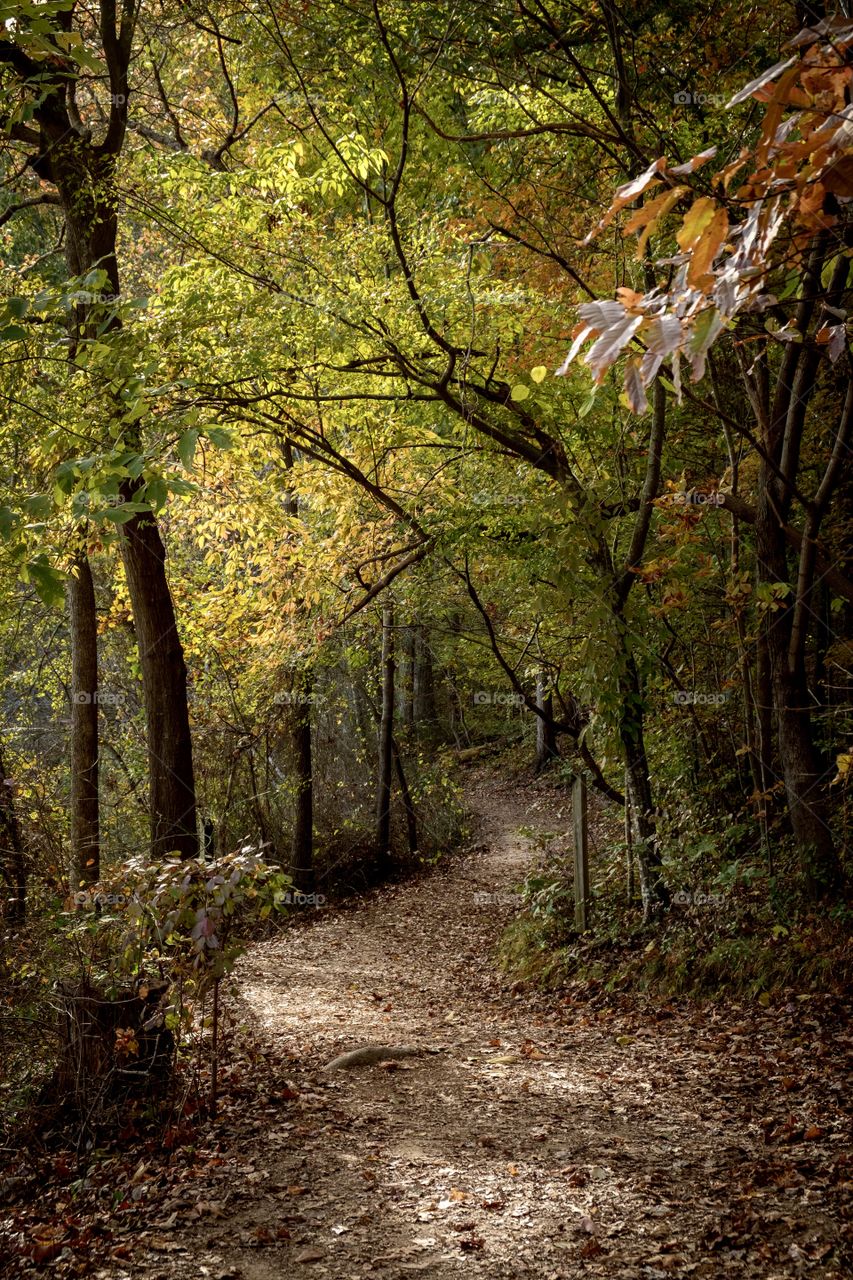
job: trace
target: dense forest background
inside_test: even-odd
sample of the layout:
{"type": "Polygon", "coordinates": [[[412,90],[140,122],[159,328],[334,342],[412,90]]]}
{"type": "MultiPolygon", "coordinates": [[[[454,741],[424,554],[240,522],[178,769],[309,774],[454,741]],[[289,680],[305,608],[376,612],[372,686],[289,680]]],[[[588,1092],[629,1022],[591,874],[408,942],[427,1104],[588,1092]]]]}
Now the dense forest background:
{"type": "Polygon", "coordinates": [[[460,769],[473,758],[553,778],[555,805],[577,775],[586,778],[597,825],[589,934],[577,935],[566,851],[544,851],[505,944],[507,963],[551,976],[631,962],[638,981],[765,990],[782,981],[826,985],[847,971],[853,628],[850,352],[853,26],[820,6],[736,1],[574,5],[567,0],[142,2],[26,1],[2,6],[0,197],[0,831],[4,908],[0,983],[7,1098],[16,1103],[35,1094],[65,1049],[32,1057],[56,999],[150,985],[176,977],[205,999],[230,965],[230,921],[257,904],[265,915],[332,900],[437,860],[466,837],[460,769]]]}

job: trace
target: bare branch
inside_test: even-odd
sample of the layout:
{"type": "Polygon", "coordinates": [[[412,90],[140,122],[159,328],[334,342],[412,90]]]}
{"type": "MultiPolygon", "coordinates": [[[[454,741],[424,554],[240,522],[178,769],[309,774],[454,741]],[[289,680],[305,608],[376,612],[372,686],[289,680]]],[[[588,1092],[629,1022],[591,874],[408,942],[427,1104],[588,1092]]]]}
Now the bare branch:
{"type": "Polygon", "coordinates": [[[60,204],[59,196],[51,193],[45,193],[36,197],[28,198],[8,207],[0,216],[0,226],[2,226],[14,216],[23,210],[42,205],[51,205],[56,206],[60,204]]]}

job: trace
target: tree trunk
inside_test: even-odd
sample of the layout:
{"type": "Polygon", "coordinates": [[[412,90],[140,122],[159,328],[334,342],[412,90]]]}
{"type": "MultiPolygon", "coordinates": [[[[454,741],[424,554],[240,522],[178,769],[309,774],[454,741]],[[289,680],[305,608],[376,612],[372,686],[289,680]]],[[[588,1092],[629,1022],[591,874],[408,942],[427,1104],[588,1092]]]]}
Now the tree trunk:
{"type": "Polygon", "coordinates": [[[669,904],[669,893],[661,872],[662,863],[659,848],[644,735],[644,708],[637,667],[632,655],[627,654],[625,672],[620,681],[622,704],[620,720],[620,738],[623,749],[628,790],[626,800],[630,805],[634,823],[636,856],[643,907],[644,923],[656,919],[669,904]]]}
{"type": "MultiPolygon", "coordinates": [[[[620,667],[619,684],[620,707],[619,718],[619,735],[623,750],[627,785],[626,803],[630,804],[635,824],[636,848],[644,922],[648,923],[658,918],[669,904],[670,895],[662,876],[649,769],[644,736],[645,699],[624,616],[625,605],[636,578],[635,570],[641,563],[650,531],[654,500],[658,494],[666,420],[666,392],[659,377],[654,383],[654,407],[643,490],[626,560],[613,583],[612,605],[615,627],[617,661],[620,667]]],[[[605,567],[610,554],[602,550],[598,555],[605,567]]]]}
{"type": "Polygon", "coordinates": [[[291,709],[292,743],[296,782],[295,810],[291,852],[291,872],[296,888],[307,894],[315,892],[315,873],[313,857],[313,779],[312,756],[311,703],[312,681],[307,676],[298,686],[301,701],[297,700],[291,709]]]}
{"type": "Polygon", "coordinates": [[[534,771],[538,775],[551,762],[559,757],[557,746],[557,737],[553,721],[553,698],[551,692],[546,690],[546,678],[544,673],[539,671],[536,678],[536,702],[539,709],[545,712],[547,720],[539,716],[536,717],[536,754],[534,771]]]}
{"type": "MultiPolygon", "coordinates": [[[[793,833],[799,849],[801,866],[809,895],[815,900],[836,892],[841,882],[841,873],[832,833],[828,824],[825,788],[827,781],[826,772],[813,739],[809,692],[803,668],[791,669],[788,652],[791,633],[792,605],[786,604],[769,613],[767,623],[767,646],[770,663],[778,737],[779,757],[793,833]]],[[[756,524],[757,547],[760,579],[771,585],[788,582],[784,537],[774,507],[767,476],[763,475],[756,524]]]]}
{"type": "Polygon", "coordinates": [[[427,629],[423,624],[418,624],[416,635],[414,681],[414,711],[416,731],[421,732],[425,727],[434,725],[436,717],[433,660],[427,629]]]}
{"type": "Polygon", "coordinates": [[[378,740],[378,778],[376,808],[376,847],[378,868],[386,875],[391,869],[391,801],[393,750],[394,684],[395,670],[393,620],[393,606],[387,603],[383,609],[382,632],[382,698],[378,740]]]}
{"type": "MultiPolygon", "coordinates": [[[[140,656],[148,738],[152,857],[156,859],[173,850],[189,858],[198,855],[195,791],[186,686],[186,669],[165,568],[165,551],[154,515],[138,514],[122,527],[122,552],[140,656]]],[[[66,225],[66,257],[71,274],[82,275],[97,268],[106,272],[108,291],[116,300],[121,292],[115,245],[118,227],[115,185],[115,159],[124,135],[124,111],[111,111],[112,147],[97,147],[67,126],[48,150],[46,176],[56,184],[66,225]]],[[[110,50],[111,80],[126,84],[126,60],[129,56],[129,43],[110,50]]],[[[84,334],[92,327],[92,310],[102,318],[109,303],[85,303],[78,318],[78,332],[84,334]]],[[[110,332],[120,329],[120,319],[112,315],[106,326],[110,332]]],[[[126,480],[122,492],[126,499],[133,497],[133,483],[126,480]]],[[[123,35],[130,41],[131,25],[123,35]]],[[[63,125],[61,117],[50,129],[63,125]]]]}
{"type": "Polygon", "coordinates": [[[165,567],[165,550],[154,517],[142,514],[134,517],[122,528],[122,551],[140,657],[147,724],[149,763],[149,796],[152,855],[157,860],[174,851],[186,859],[198,856],[195,786],[187,698],[187,674],[165,567]]]}
{"type": "Polygon", "coordinates": [[[415,627],[408,625],[403,629],[403,662],[402,699],[401,718],[404,728],[411,729],[415,721],[415,703],[414,699],[415,683],[416,639],[415,627]]]}
{"type": "Polygon", "coordinates": [[[100,878],[99,822],[98,668],[96,601],[90,563],[83,551],[75,557],[67,589],[69,613],[72,669],[71,688],[71,886],[72,895],[100,878]]]}
{"type": "Polygon", "coordinates": [[[406,776],[400,751],[396,739],[392,739],[392,748],[397,776],[400,787],[400,791],[406,816],[408,849],[411,855],[418,854],[419,840],[417,816],[406,776]]]}
{"type": "Polygon", "coordinates": [[[629,908],[633,905],[635,894],[634,836],[633,816],[632,812],[630,779],[626,767],[624,777],[624,790],[625,794],[624,811],[624,830],[626,854],[626,900],[629,908]]]}
{"type": "MultiPolygon", "coordinates": [[[[311,713],[313,682],[309,672],[300,679],[298,675],[291,683],[292,698],[289,724],[296,783],[295,811],[291,848],[291,874],[297,889],[306,894],[315,892],[315,880],[313,833],[313,774],[311,713]]],[[[299,517],[299,501],[297,491],[291,487],[287,494],[287,511],[294,519],[299,517]]],[[[286,441],[282,447],[285,468],[288,475],[293,469],[295,460],[292,445],[286,441]]],[[[298,601],[300,610],[304,609],[304,601],[298,601]]]]}
{"type": "Polygon", "coordinates": [[[1,914],[10,925],[23,925],[26,915],[26,863],[10,780],[7,775],[3,753],[0,747],[0,869],[10,892],[5,902],[5,909],[1,914]]]}

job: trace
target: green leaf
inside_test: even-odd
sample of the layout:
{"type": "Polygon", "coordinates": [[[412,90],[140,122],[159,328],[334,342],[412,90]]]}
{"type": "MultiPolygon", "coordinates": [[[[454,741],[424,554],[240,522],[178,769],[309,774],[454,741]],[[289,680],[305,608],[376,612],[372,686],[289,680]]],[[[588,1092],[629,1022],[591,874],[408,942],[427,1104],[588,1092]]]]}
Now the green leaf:
{"type": "Polygon", "coordinates": [[[139,397],[136,401],[131,404],[128,411],[124,414],[122,420],[126,423],[135,423],[147,413],[149,407],[147,402],[144,397],[139,397]]]}
{"type": "Polygon", "coordinates": [[[587,416],[594,406],[596,398],[596,388],[594,388],[584,400],[577,411],[577,415],[580,420],[587,416]]]}
{"type": "Polygon", "coordinates": [[[189,429],[181,437],[177,446],[179,455],[182,463],[187,470],[191,470],[199,436],[198,429],[189,429]]]}
{"type": "Polygon", "coordinates": [[[168,494],[166,482],[160,477],[154,477],[145,485],[144,495],[147,501],[155,512],[165,504],[168,494]]]}
{"type": "Polygon", "coordinates": [[[46,605],[53,607],[64,603],[65,590],[64,579],[58,570],[43,561],[35,561],[25,565],[25,577],[31,581],[41,599],[46,605]]]}
{"type": "Polygon", "coordinates": [[[821,284],[824,289],[828,287],[837,264],[839,255],[838,254],[826,261],[821,272],[821,284]]]}
{"type": "Polygon", "coordinates": [[[33,495],[27,498],[24,503],[24,508],[29,519],[34,520],[46,517],[51,513],[52,500],[50,495],[44,493],[33,495]]]}
{"type": "Polygon", "coordinates": [[[526,400],[530,395],[530,389],[524,384],[517,384],[512,387],[510,394],[511,399],[516,402],[526,400]]]}
{"type": "Polygon", "coordinates": [[[234,442],[230,432],[224,428],[214,427],[206,428],[205,434],[212,444],[219,448],[226,450],[233,447],[234,442]]]}
{"type": "MultiPolygon", "coordinates": [[[[120,525],[128,523],[138,513],[138,504],[133,504],[137,509],[132,509],[132,506],[112,507],[106,509],[101,513],[104,518],[115,524],[120,525]]],[[[149,510],[145,506],[143,510],[149,510]]]]}

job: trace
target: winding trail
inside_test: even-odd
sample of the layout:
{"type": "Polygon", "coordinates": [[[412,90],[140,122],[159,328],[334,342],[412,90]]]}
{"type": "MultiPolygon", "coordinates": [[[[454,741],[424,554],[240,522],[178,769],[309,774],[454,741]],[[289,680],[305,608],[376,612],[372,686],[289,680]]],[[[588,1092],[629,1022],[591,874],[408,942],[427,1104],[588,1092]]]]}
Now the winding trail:
{"type": "MultiPolygon", "coordinates": [[[[508,786],[478,774],[469,799],[480,820],[479,845],[417,881],[383,890],[351,908],[325,912],[279,939],[253,947],[237,971],[273,1083],[243,1124],[244,1139],[221,1157],[218,1188],[197,1204],[195,1224],[181,1224],[155,1275],[257,1280],[314,1274],[339,1280],[362,1276],[512,1278],[707,1276],[782,1277],[804,1274],[790,1249],[834,1230],[819,1205],[771,1181],[757,1193],[762,1214],[777,1214],[758,1248],[748,1246],[750,1208],[732,1207],[742,1162],[764,1157],[764,1136],[750,1107],[751,1056],[739,1067],[713,1043],[713,1015],[695,1031],[690,1010],[645,1004],[625,1014],[560,997],[530,994],[502,980],[494,962],[494,946],[513,908],[512,892],[536,854],[519,828],[565,828],[569,813],[554,816],[554,792],[508,786]],[[422,1057],[331,1073],[321,1070],[337,1054],[365,1044],[415,1044],[428,1051],[422,1057]]],[[[810,1264],[809,1275],[841,1275],[818,1262],[810,1264]]]]}

